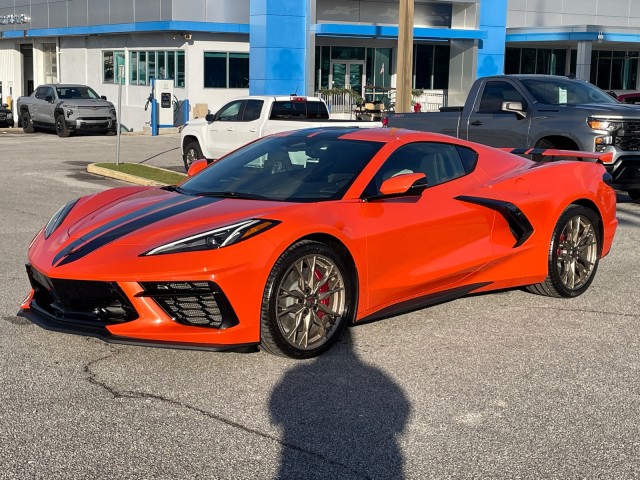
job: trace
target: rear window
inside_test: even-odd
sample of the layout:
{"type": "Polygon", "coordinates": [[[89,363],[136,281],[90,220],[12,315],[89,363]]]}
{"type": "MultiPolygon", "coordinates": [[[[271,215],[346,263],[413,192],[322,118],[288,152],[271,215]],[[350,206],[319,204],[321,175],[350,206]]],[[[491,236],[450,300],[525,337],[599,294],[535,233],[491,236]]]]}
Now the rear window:
{"type": "Polygon", "coordinates": [[[328,119],[329,115],[324,102],[314,101],[277,101],[273,103],[271,112],[270,119],[328,119]]]}

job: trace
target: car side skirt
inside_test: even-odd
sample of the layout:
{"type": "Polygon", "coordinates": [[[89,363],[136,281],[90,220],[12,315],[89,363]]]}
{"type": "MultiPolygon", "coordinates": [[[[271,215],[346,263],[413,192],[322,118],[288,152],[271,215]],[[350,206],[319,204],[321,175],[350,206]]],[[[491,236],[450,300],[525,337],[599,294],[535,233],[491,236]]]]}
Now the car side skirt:
{"type": "Polygon", "coordinates": [[[407,313],[456,299],[467,295],[478,289],[491,285],[492,282],[481,282],[439,292],[419,297],[389,306],[383,309],[356,321],[355,324],[363,324],[407,313]]]}

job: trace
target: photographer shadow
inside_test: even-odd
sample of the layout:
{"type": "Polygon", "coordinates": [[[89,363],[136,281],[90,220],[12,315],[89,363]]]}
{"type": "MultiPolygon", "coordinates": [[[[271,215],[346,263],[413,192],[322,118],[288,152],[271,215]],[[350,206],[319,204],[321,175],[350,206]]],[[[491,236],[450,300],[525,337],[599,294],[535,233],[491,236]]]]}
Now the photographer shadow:
{"type": "Polygon", "coordinates": [[[402,389],[386,374],[378,368],[363,363],[354,352],[348,328],[340,342],[324,355],[296,366],[285,374],[272,393],[269,404],[272,421],[281,427],[283,441],[278,479],[391,479],[404,478],[403,459],[398,437],[404,429],[411,407],[402,389]]]}

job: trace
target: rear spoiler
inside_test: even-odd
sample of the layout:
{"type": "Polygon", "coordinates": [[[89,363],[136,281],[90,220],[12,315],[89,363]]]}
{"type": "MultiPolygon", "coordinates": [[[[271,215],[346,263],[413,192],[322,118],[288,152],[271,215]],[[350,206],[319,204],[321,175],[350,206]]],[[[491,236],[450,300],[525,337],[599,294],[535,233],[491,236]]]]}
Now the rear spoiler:
{"type": "MultiPolygon", "coordinates": [[[[600,153],[555,149],[537,148],[497,148],[499,150],[518,155],[539,155],[545,157],[569,157],[592,163],[611,163],[613,160],[613,152],[600,153]]],[[[548,160],[552,162],[551,158],[548,160]]]]}

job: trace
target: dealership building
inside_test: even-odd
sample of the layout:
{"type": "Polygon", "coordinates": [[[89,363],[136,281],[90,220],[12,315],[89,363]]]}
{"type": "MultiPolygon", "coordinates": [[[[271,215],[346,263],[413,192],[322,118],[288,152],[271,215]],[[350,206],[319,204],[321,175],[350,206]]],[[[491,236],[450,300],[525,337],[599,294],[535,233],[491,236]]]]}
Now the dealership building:
{"type": "MultiPolygon", "coordinates": [[[[30,93],[41,83],[85,83],[114,102],[118,96],[118,76],[122,72],[122,123],[138,131],[150,122],[150,110],[145,110],[153,79],[172,80],[174,98],[215,110],[230,99],[247,94],[312,94],[323,90],[351,88],[366,98],[370,94],[391,95],[396,79],[399,0],[0,0],[0,96],[5,104],[30,93]]],[[[574,75],[617,93],[639,90],[640,6],[639,0],[414,0],[413,88],[451,105],[460,104],[476,77],[505,73],[532,73],[574,75]]]]}

